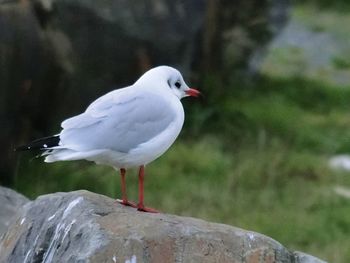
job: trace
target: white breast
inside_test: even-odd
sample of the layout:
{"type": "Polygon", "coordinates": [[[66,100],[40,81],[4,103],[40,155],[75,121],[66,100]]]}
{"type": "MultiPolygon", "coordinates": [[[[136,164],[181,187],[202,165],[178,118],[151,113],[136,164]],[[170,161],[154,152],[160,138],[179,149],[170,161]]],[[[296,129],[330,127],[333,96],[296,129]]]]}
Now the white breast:
{"type": "Polygon", "coordinates": [[[169,101],[169,106],[176,116],[173,122],[169,126],[156,136],[152,139],[139,145],[138,147],[133,149],[125,154],[115,153],[117,152],[111,153],[111,165],[119,168],[121,167],[126,168],[149,164],[151,162],[162,155],[174,142],[178,136],[182,128],[184,121],[184,112],[183,107],[180,101],[176,98],[169,101]]]}

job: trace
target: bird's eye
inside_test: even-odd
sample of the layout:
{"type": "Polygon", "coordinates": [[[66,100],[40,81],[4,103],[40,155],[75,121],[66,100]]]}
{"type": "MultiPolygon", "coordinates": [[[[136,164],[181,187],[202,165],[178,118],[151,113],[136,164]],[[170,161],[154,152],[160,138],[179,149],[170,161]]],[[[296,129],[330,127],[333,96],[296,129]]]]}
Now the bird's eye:
{"type": "Polygon", "coordinates": [[[181,86],[181,84],[178,80],[175,84],[175,86],[179,89],[181,86]]]}

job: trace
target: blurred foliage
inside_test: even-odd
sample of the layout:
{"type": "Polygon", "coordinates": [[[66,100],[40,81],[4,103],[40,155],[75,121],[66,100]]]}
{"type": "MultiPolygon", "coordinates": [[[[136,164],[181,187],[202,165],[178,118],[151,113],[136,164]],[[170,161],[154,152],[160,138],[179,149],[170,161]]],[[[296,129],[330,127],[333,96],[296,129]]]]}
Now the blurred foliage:
{"type": "MultiPolygon", "coordinates": [[[[350,149],[350,132],[347,128],[350,124],[348,113],[350,109],[350,89],[327,85],[313,81],[295,78],[291,79],[274,79],[262,77],[237,89],[231,89],[231,95],[220,98],[214,95],[206,98],[202,105],[194,105],[196,114],[190,114],[190,119],[186,124],[192,134],[205,130],[222,133],[229,132],[223,136],[239,142],[258,137],[261,131],[280,138],[286,143],[298,149],[308,149],[323,153],[339,153],[350,149]],[[201,116],[206,116],[206,121],[200,120],[201,116]]],[[[207,85],[212,85],[215,81],[209,80],[207,85]]],[[[221,84],[218,80],[216,85],[221,84]]]]}
{"type": "Polygon", "coordinates": [[[295,0],[291,2],[293,2],[298,4],[302,4],[309,3],[324,9],[334,9],[338,11],[345,12],[346,12],[350,11],[350,1],[348,0],[339,0],[335,1],[329,0],[295,0]]]}

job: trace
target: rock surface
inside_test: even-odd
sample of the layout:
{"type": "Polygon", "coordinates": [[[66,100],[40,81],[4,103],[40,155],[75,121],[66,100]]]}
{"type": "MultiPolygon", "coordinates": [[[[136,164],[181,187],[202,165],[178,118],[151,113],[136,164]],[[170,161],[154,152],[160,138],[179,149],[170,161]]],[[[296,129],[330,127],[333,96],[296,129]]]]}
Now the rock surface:
{"type": "Polygon", "coordinates": [[[335,170],[339,170],[350,171],[350,155],[344,154],[338,154],[340,155],[336,155],[330,158],[328,163],[329,167],[335,170]]]}
{"type": "Polygon", "coordinates": [[[4,234],[11,223],[12,223],[13,219],[18,211],[22,208],[25,203],[30,202],[27,198],[20,194],[10,189],[6,188],[0,186],[0,237],[4,234]]]}
{"type": "Polygon", "coordinates": [[[326,262],[315,257],[299,251],[295,251],[294,253],[295,261],[297,263],[326,263],[326,262]]]}
{"type": "Polygon", "coordinates": [[[0,262],[126,262],[130,263],[143,262],[252,262],[281,262],[320,263],[324,261],[299,252],[294,253],[289,251],[279,243],[270,238],[260,234],[225,225],[212,223],[196,219],[164,214],[152,214],[139,212],[132,208],[124,207],[116,203],[110,198],[85,191],[58,193],[38,197],[35,201],[26,204],[23,210],[19,212],[6,234],[0,242],[0,262]]]}
{"type": "Polygon", "coordinates": [[[268,48],[268,55],[263,59],[261,67],[262,73],[278,78],[283,77],[291,78],[296,77],[310,79],[321,82],[342,87],[348,87],[350,80],[350,57],[349,52],[350,32],[350,28],[342,26],[350,23],[350,15],[345,12],[343,13],[330,10],[317,9],[313,4],[309,6],[293,7],[290,20],[282,31],[270,44],[268,48]]]}

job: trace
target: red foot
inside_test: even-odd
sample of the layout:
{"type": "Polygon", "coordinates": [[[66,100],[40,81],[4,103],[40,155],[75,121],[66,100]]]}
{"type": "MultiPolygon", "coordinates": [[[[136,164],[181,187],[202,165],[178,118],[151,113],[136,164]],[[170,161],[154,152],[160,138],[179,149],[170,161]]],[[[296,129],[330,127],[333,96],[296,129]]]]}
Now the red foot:
{"type": "Polygon", "coordinates": [[[138,205],[137,208],[137,210],[142,212],[157,213],[161,213],[157,210],[149,207],[145,207],[142,205],[138,205]]]}
{"type": "Polygon", "coordinates": [[[123,205],[128,206],[135,208],[139,208],[138,207],[135,203],[128,201],[124,201],[120,199],[116,199],[116,203],[117,202],[123,205]]]}

